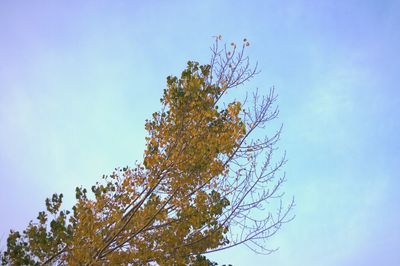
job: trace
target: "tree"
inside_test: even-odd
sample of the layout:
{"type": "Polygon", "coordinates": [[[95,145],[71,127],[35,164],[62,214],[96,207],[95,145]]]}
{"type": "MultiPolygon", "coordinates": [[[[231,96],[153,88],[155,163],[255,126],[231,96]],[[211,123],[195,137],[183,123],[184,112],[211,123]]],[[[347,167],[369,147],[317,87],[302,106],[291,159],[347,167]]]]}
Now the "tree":
{"type": "Polygon", "coordinates": [[[224,105],[222,98],[229,91],[237,88],[257,74],[257,66],[252,69],[244,50],[250,43],[245,39],[240,49],[234,44],[220,48],[220,35],[212,47],[211,63],[206,66],[190,60],[179,78],[174,76],[167,77],[167,86],[161,99],[162,110],[152,114],[152,119],[146,121],[145,126],[148,133],[143,162],[130,167],[116,168],[111,175],[106,176],[91,188],[92,194],[82,187],[76,188],[76,203],[71,211],[61,209],[63,194],[55,194],[46,201],[46,210],[39,213],[36,222],[31,221],[23,232],[11,231],[7,240],[7,248],[2,257],[3,264],[28,265],[54,264],[63,265],[94,265],[113,264],[117,265],[140,264],[181,265],[189,264],[212,265],[203,255],[212,252],[243,244],[258,252],[269,253],[264,241],[276,233],[281,226],[292,219],[290,212],[293,206],[293,200],[284,208],[280,188],[285,179],[284,175],[278,177],[278,172],[285,163],[285,157],[274,161],[272,156],[281,133],[281,127],[273,134],[262,139],[256,139],[252,137],[256,129],[262,129],[279,114],[274,104],[276,97],[273,87],[264,98],[255,92],[251,101],[246,99],[243,103],[236,100],[224,105]],[[263,210],[269,201],[276,202],[274,212],[263,210]]]}

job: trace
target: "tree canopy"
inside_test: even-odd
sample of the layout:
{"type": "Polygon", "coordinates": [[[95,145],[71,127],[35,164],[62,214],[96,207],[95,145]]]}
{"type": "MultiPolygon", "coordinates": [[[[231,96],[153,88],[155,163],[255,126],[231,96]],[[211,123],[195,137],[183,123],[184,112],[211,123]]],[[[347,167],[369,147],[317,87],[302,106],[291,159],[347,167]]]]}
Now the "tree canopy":
{"type": "Polygon", "coordinates": [[[212,48],[211,63],[203,65],[190,60],[180,77],[169,76],[161,101],[162,108],[144,123],[147,134],[143,161],[131,166],[118,168],[91,187],[91,194],[86,188],[76,187],[76,202],[71,211],[61,209],[63,194],[55,194],[46,201],[46,210],[39,213],[36,221],[31,221],[23,232],[11,231],[7,240],[7,247],[2,256],[2,264],[25,265],[101,265],[105,264],[126,265],[146,264],[171,265],[210,265],[209,261],[201,255],[243,244],[257,252],[269,253],[265,240],[277,232],[282,225],[292,219],[290,212],[293,206],[293,200],[286,205],[282,203],[280,188],[286,177],[278,172],[285,162],[285,157],[274,159],[273,154],[280,136],[281,127],[271,135],[260,139],[253,137],[257,129],[262,129],[279,114],[275,105],[276,95],[273,88],[263,97],[256,92],[242,102],[237,100],[225,103],[222,98],[230,90],[237,89],[257,73],[257,67],[252,68],[244,50],[249,44],[246,38],[240,48],[233,44],[229,47],[220,45],[219,36],[212,48]]]}

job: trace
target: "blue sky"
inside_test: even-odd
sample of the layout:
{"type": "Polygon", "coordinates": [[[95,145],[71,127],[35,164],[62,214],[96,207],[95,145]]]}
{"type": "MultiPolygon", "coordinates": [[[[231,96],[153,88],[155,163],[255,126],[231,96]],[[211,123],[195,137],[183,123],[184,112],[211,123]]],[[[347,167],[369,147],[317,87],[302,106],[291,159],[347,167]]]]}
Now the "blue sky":
{"type": "Polygon", "coordinates": [[[400,209],[399,205],[400,125],[398,117],[399,98],[400,40],[400,3],[395,1],[63,1],[1,1],[0,7],[0,210],[3,216],[0,225],[1,246],[10,228],[22,229],[42,208],[45,198],[55,192],[64,192],[68,204],[72,203],[74,187],[78,185],[90,186],[103,174],[110,173],[114,167],[127,165],[141,159],[144,146],[144,120],[160,108],[159,99],[165,86],[165,76],[179,74],[189,59],[207,63],[213,35],[221,34],[226,42],[239,42],[246,36],[251,42],[249,53],[251,59],[259,64],[262,71],[247,87],[266,91],[274,84],[279,95],[280,121],[285,125],[280,147],[287,151],[289,161],[285,168],[288,179],[284,190],[296,199],[296,219],[281,230],[269,243],[270,247],[280,247],[279,251],[267,256],[256,255],[245,248],[232,249],[212,256],[219,262],[240,265],[385,265],[392,266],[400,264],[400,209]]]}

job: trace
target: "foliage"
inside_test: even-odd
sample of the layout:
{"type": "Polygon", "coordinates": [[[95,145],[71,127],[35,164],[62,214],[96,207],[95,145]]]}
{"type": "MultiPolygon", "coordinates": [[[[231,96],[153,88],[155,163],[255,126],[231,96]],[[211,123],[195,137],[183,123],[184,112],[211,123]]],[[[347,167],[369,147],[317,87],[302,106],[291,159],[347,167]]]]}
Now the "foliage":
{"type": "Polygon", "coordinates": [[[230,90],[244,83],[257,73],[256,68],[250,68],[249,59],[243,55],[248,43],[245,39],[240,50],[233,43],[231,48],[219,48],[220,38],[218,36],[212,50],[211,64],[203,65],[190,61],[180,77],[167,77],[167,86],[161,99],[162,109],[152,115],[152,119],[146,121],[145,127],[148,133],[143,162],[130,167],[119,168],[91,187],[92,195],[84,188],[76,188],[76,203],[71,211],[61,210],[63,194],[54,194],[52,198],[46,200],[46,211],[39,212],[36,223],[32,221],[23,232],[11,231],[7,241],[7,248],[3,255],[3,264],[28,265],[56,264],[61,265],[99,265],[108,264],[119,265],[138,264],[181,265],[189,264],[202,265],[216,265],[200,255],[243,244],[258,252],[269,252],[264,242],[279,229],[281,225],[291,219],[288,214],[294,202],[283,208],[279,189],[285,178],[275,176],[285,161],[284,157],[273,163],[272,155],[280,135],[280,130],[262,140],[251,138],[257,128],[264,128],[266,123],[276,118],[279,112],[273,105],[276,98],[273,88],[265,98],[255,93],[249,107],[246,102],[234,101],[218,106],[222,97],[230,90]],[[264,204],[278,198],[276,214],[262,210],[264,204]]]}

